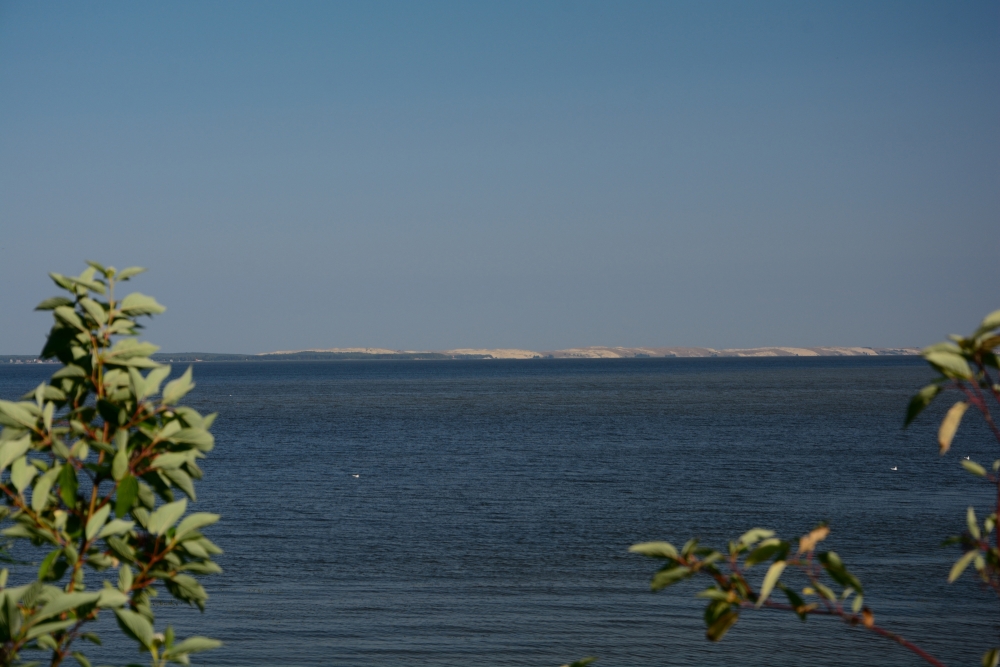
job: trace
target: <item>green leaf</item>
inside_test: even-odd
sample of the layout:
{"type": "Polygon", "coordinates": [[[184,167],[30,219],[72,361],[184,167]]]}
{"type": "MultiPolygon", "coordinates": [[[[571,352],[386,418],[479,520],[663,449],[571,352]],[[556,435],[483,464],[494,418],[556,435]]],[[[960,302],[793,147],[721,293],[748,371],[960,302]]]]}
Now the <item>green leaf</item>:
{"type": "Polygon", "coordinates": [[[53,313],[56,320],[65,326],[75,329],[81,332],[87,332],[88,329],[82,320],[72,307],[66,306],[59,306],[54,309],[53,313]]]}
{"type": "Polygon", "coordinates": [[[85,530],[86,538],[90,542],[101,530],[105,525],[111,510],[111,504],[107,503],[95,512],[91,516],[87,522],[85,530]]]}
{"type": "Polygon", "coordinates": [[[112,461],[112,476],[115,481],[122,482],[129,473],[129,460],[127,447],[120,445],[112,461]]]}
{"type": "MultiPolygon", "coordinates": [[[[148,342],[140,342],[133,338],[124,338],[116,343],[104,356],[106,363],[120,363],[138,358],[145,358],[159,350],[160,347],[148,342]]],[[[155,368],[160,366],[154,362],[150,362],[155,368]]]]}
{"type": "MultiPolygon", "coordinates": [[[[982,657],[981,663],[983,667],[997,667],[1000,660],[1000,649],[994,648],[986,652],[982,657]]],[[[1000,311],[996,312],[1000,314],[1000,311]]]]}
{"type": "Polygon", "coordinates": [[[23,617],[17,603],[18,594],[13,590],[9,590],[4,594],[0,594],[0,614],[2,614],[2,624],[8,636],[13,636],[18,634],[20,630],[23,617]]]}
{"type": "Polygon", "coordinates": [[[77,660],[81,667],[92,667],[90,662],[82,652],[78,651],[74,651],[70,654],[77,660]]]}
{"type": "Polygon", "coordinates": [[[34,539],[38,536],[35,531],[22,524],[15,524],[15,525],[0,531],[0,535],[7,537],[16,538],[34,539]]]}
{"type": "MultiPolygon", "coordinates": [[[[102,283],[93,279],[95,268],[89,268],[85,270],[76,278],[68,277],[67,280],[72,284],[100,294],[105,294],[105,288],[102,283]]],[[[77,290],[77,293],[81,295],[85,293],[77,290]]]]}
{"type": "Polygon", "coordinates": [[[701,566],[709,565],[725,558],[725,556],[721,553],[713,550],[704,557],[701,561],[701,566]]]}
{"type": "Polygon", "coordinates": [[[739,539],[740,544],[746,547],[749,547],[761,540],[772,538],[775,534],[773,530],[758,528],[754,528],[744,533],[739,539]]]}
{"type": "Polygon", "coordinates": [[[0,445],[0,472],[7,468],[14,460],[24,455],[30,447],[31,443],[30,436],[26,436],[20,439],[11,441],[7,441],[0,445]]]}
{"type": "Polygon", "coordinates": [[[155,494],[152,488],[147,484],[140,481],[138,484],[138,489],[137,496],[141,505],[148,509],[152,509],[155,505],[155,494]]]}
{"type": "Polygon", "coordinates": [[[49,579],[50,570],[57,559],[62,553],[62,549],[55,549],[48,554],[43,560],[39,566],[37,580],[40,581],[45,581],[49,579]]]}
{"type": "MultiPolygon", "coordinates": [[[[54,482],[54,475],[46,473],[37,481],[32,491],[31,506],[36,513],[41,513],[45,508],[48,503],[49,497],[49,493],[54,482]]],[[[58,474],[58,468],[55,468],[56,474],[58,474]]]]}
{"type": "Polygon", "coordinates": [[[34,639],[69,627],[75,623],[76,619],[67,619],[69,620],[57,621],[38,625],[31,627],[27,632],[25,637],[29,640],[34,639]]]}
{"type": "Polygon", "coordinates": [[[779,583],[778,586],[786,595],[792,608],[802,621],[807,620],[807,613],[805,609],[805,602],[798,594],[798,593],[789,587],[779,583]]]}
{"type": "Polygon", "coordinates": [[[836,600],[836,596],[831,589],[819,582],[815,582],[815,586],[820,595],[826,599],[835,602],[836,600]]]}
{"type": "Polygon", "coordinates": [[[133,277],[146,271],[147,269],[140,267],[128,267],[117,273],[116,278],[119,281],[126,281],[133,277]]]}
{"type": "Polygon", "coordinates": [[[906,416],[904,423],[904,428],[908,427],[911,422],[922,412],[943,389],[942,385],[936,383],[925,386],[916,394],[911,399],[908,406],[906,416]]]}
{"type": "Polygon", "coordinates": [[[141,342],[137,339],[133,337],[128,337],[119,340],[109,349],[104,352],[104,358],[108,358],[115,357],[123,359],[137,356],[145,358],[160,348],[149,342],[141,342]]]}
{"type": "Polygon", "coordinates": [[[151,463],[150,467],[157,469],[165,469],[169,470],[178,468],[187,462],[191,457],[187,452],[169,452],[158,455],[151,463]]]}
{"type": "MultiPolygon", "coordinates": [[[[23,592],[20,599],[23,605],[27,608],[34,607],[39,598],[44,591],[44,585],[40,582],[36,581],[26,587],[22,588],[23,592]]],[[[9,595],[13,593],[13,591],[9,591],[9,595]]]]}
{"type": "Polygon", "coordinates": [[[74,302],[64,297],[52,297],[44,300],[35,307],[35,310],[40,311],[49,310],[53,310],[58,307],[69,306],[73,305],[74,302]]]}
{"type": "Polygon", "coordinates": [[[665,542],[647,542],[633,545],[627,550],[631,553],[638,553],[647,557],[660,558],[669,558],[674,559],[678,558],[678,553],[676,549],[672,544],[665,542]]]}
{"type": "Polygon", "coordinates": [[[778,560],[771,564],[766,574],[761,587],[755,607],[759,609],[764,603],[777,583],[786,566],[786,562],[778,560]]]}
{"type": "Polygon", "coordinates": [[[77,501],[78,484],[76,471],[73,465],[65,464],[62,469],[59,476],[60,492],[61,497],[65,505],[69,508],[74,508],[77,501]]]}
{"type": "Polygon", "coordinates": [[[972,372],[965,358],[959,354],[954,352],[938,351],[929,351],[923,353],[924,358],[941,373],[947,377],[954,379],[960,379],[967,380],[972,378],[972,372]]]}
{"type": "Polygon", "coordinates": [[[695,597],[723,601],[728,601],[729,597],[728,593],[716,587],[711,587],[713,588],[706,589],[696,594],[695,597]]]}
{"type": "Polygon", "coordinates": [[[181,489],[192,501],[196,500],[196,494],[193,482],[190,476],[183,469],[174,469],[170,470],[163,470],[162,474],[166,476],[174,486],[181,489]]]}
{"type": "Polygon", "coordinates": [[[175,539],[179,541],[186,535],[194,531],[197,531],[207,526],[214,524],[220,519],[220,515],[211,513],[193,513],[186,517],[178,526],[175,533],[175,539]]]}
{"type": "MultiPolygon", "coordinates": [[[[212,561],[199,561],[197,562],[190,562],[183,565],[179,568],[180,571],[191,572],[203,575],[215,574],[223,572],[222,568],[212,561]]],[[[185,543],[185,547],[189,545],[191,543],[185,543]]]]}
{"type": "Polygon", "coordinates": [[[971,505],[967,510],[967,526],[970,534],[974,539],[979,540],[981,535],[974,509],[971,505]]]}
{"type": "Polygon", "coordinates": [[[863,587],[859,580],[847,570],[836,552],[828,551],[818,555],[818,559],[833,579],[845,587],[849,586],[860,594],[863,594],[863,587]]]}
{"type": "Polygon", "coordinates": [[[128,295],[120,302],[119,307],[120,311],[130,316],[161,314],[167,309],[160,304],[152,297],[136,292],[128,295]]]}
{"type": "Polygon", "coordinates": [[[126,475],[119,483],[116,495],[115,513],[118,518],[122,517],[131,510],[139,492],[139,484],[135,477],[131,475],[126,475]]]}
{"type": "Polygon", "coordinates": [[[120,317],[116,319],[109,325],[107,330],[110,335],[137,335],[135,322],[125,317],[120,317]]]}
{"type": "Polygon", "coordinates": [[[203,558],[208,559],[210,555],[207,550],[203,547],[197,539],[193,539],[182,543],[183,548],[191,555],[197,558],[203,558]]]}
{"type": "Polygon", "coordinates": [[[91,604],[97,601],[100,595],[99,593],[85,593],[81,592],[67,593],[62,593],[60,590],[58,595],[54,597],[32,618],[32,622],[37,622],[76,608],[82,606],[91,604]]]}
{"type": "Polygon", "coordinates": [[[129,599],[127,595],[118,590],[110,588],[105,588],[100,591],[97,608],[112,608],[121,607],[128,603],[129,599]]]}
{"type": "Polygon", "coordinates": [[[112,535],[119,535],[131,530],[134,526],[134,522],[121,519],[115,519],[105,524],[98,534],[98,538],[102,539],[112,535]]]}
{"type": "Polygon", "coordinates": [[[144,617],[136,612],[126,609],[113,609],[121,628],[126,634],[137,640],[144,646],[148,648],[152,645],[153,637],[153,629],[151,623],[144,617]]]}
{"type": "MultiPolygon", "coordinates": [[[[43,421],[46,432],[51,434],[55,405],[51,402],[47,402],[43,411],[43,421]]],[[[45,388],[43,386],[43,396],[45,392],[45,388]]]]}
{"type": "Polygon", "coordinates": [[[37,422],[36,417],[23,405],[13,402],[4,400],[0,400],[0,418],[0,423],[10,426],[21,426],[32,429],[36,428],[37,422]]]}
{"type": "Polygon", "coordinates": [[[976,337],[980,336],[995,329],[1000,328],[1000,310],[996,310],[986,316],[973,336],[976,337]]]}
{"type": "Polygon", "coordinates": [[[177,522],[186,510],[187,504],[187,498],[182,498],[181,500],[163,505],[150,515],[146,528],[151,534],[160,535],[164,533],[177,522]]]}
{"type": "Polygon", "coordinates": [[[141,401],[145,391],[145,379],[137,368],[127,368],[130,380],[131,391],[138,401],[141,401]]]}
{"type": "Polygon", "coordinates": [[[168,383],[165,387],[162,393],[162,401],[164,405],[174,405],[193,389],[195,385],[192,380],[192,367],[189,366],[182,376],[168,383]]]}
{"type": "Polygon", "coordinates": [[[11,468],[11,481],[17,490],[21,494],[38,472],[36,468],[28,463],[26,457],[23,456],[15,460],[11,468]]]}
{"type": "Polygon", "coordinates": [[[70,364],[57,371],[52,375],[52,379],[75,378],[81,378],[89,376],[84,369],[77,365],[70,364]]]}
{"type": "MultiPolygon", "coordinates": [[[[176,598],[195,604],[203,611],[204,603],[208,596],[203,587],[199,584],[197,580],[190,576],[185,574],[177,574],[165,579],[165,584],[172,595],[176,598]]],[[[157,576],[156,571],[151,571],[150,576],[157,576]]]]}
{"type": "Polygon", "coordinates": [[[856,614],[862,609],[863,605],[864,596],[859,594],[855,598],[852,604],[852,611],[856,614]]]}
{"type": "Polygon", "coordinates": [[[174,646],[167,651],[167,655],[174,656],[184,654],[189,654],[214,649],[222,646],[222,642],[217,640],[199,636],[195,636],[189,638],[174,646]]]}
{"type": "Polygon", "coordinates": [[[651,580],[651,590],[658,591],[690,576],[692,570],[688,567],[678,566],[662,570],[656,573],[651,580]]]}
{"type": "Polygon", "coordinates": [[[168,377],[171,371],[171,365],[164,365],[150,371],[145,378],[143,395],[138,398],[142,400],[159,392],[162,381],[168,377]]]}
{"type": "Polygon", "coordinates": [[[107,321],[107,313],[102,306],[90,298],[85,297],[80,300],[80,304],[91,318],[98,324],[105,324],[107,321]]]}
{"type": "Polygon", "coordinates": [[[987,473],[984,467],[974,461],[962,459],[960,462],[963,467],[970,473],[980,477],[986,477],[987,473]]]}
{"type": "Polygon", "coordinates": [[[122,565],[119,572],[119,578],[118,587],[121,592],[128,592],[131,588],[133,584],[133,574],[131,568],[127,565],[122,565]]]}
{"type": "Polygon", "coordinates": [[[761,542],[746,558],[745,563],[747,567],[751,567],[756,564],[769,560],[781,551],[787,552],[788,548],[788,544],[776,538],[770,538],[761,542]]]}
{"type": "Polygon", "coordinates": [[[738,620],[739,614],[733,611],[727,611],[718,618],[706,631],[706,636],[710,641],[717,642],[721,640],[729,630],[738,620]]]}
{"type": "Polygon", "coordinates": [[[978,554],[978,550],[975,549],[967,552],[954,563],[949,573],[948,582],[951,583],[958,579],[972,561],[978,554]]]}
{"type": "Polygon", "coordinates": [[[170,436],[169,440],[179,444],[189,444],[194,446],[204,453],[212,450],[214,446],[214,438],[211,433],[201,428],[183,428],[170,436]]]}
{"type": "Polygon", "coordinates": [[[968,403],[961,401],[955,403],[948,411],[945,417],[940,424],[938,435],[939,447],[939,451],[941,455],[945,454],[950,448],[954,436],[965,412],[968,407],[968,403]]]}

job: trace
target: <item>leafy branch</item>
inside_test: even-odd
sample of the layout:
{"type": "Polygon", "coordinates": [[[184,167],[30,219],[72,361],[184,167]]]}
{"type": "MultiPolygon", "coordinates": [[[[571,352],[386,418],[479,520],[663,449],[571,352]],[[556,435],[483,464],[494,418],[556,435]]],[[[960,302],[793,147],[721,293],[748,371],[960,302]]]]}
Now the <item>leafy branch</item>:
{"type": "Polygon", "coordinates": [[[792,611],[803,621],[812,615],[837,617],[851,626],[859,626],[897,642],[933,665],[942,667],[942,663],[911,642],[875,624],[873,612],[864,604],[863,585],[845,566],[835,551],[816,552],[816,546],[828,536],[830,531],[826,525],[821,525],[799,539],[798,548],[793,554],[791,543],[777,538],[772,530],[753,529],[743,534],[738,540],[730,541],[726,553],[699,546],[697,540],[691,539],[679,550],[668,542],[651,542],[634,545],[629,551],[668,562],[652,577],[651,589],[657,591],[698,575],[710,578],[713,584],[696,595],[709,601],[704,613],[706,636],[710,641],[720,641],[738,620],[742,610],[765,609],[792,611]],[[770,564],[759,586],[755,588],[748,579],[749,569],[766,562],[770,564]],[[796,574],[806,585],[799,590],[781,578],[796,574]],[[772,600],[774,590],[783,591],[788,603],[772,600]]]}
{"type": "Polygon", "coordinates": [[[16,664],[24,650],[48,650],[52,667],[71,656],[84,667],[91,663],[74,645],[77,640],[101,642],[87,627],[105,608],[114,614],[122,631],[149,653],[154,667],[171,662],[188,665],[191,654],[219,646],[221,642],[198,636],[177,642],[171,627],[156,633],[150,601],[161,585],[175,598],[203,609],[208,594],[195,577],[222,571],[210,558],[222,551],[200,532],[220,518],[207,512],[185,515],[188,500],[196,500],[194,482],[203,476],[197,463],[215,446],[210,430],[215,415],[204,416],[179,403],[194,386],[191,369],[159,389],[172,370],[149,359],[158,347],[138,340],[138,318],[162,313],[166,309],[150,297],[136,292],[116,300],[115,287],[144,271],[136,266],[120,271],[89,261],[90,267],[77,277],[50,274],[55,284],[70,294],[44,300],[37,309],[52,311],[55,320],[41,357],[58,359],[63,365],[51,378],[17,402],[0,400],[0,494],[5,502],[0,517],[14,524],[1,532],[10,539],[22,539],[48,551],[38,569],[36,582],[8,588],[8,570],[0,570],[0,666],[16,664]],[[117,569],[116,585],[105,579],[100,588],[88,588],[85,575],[117,569]]]}
{"type": "MultiPolygon", "coordinates": [[[[837,617],[849,625],[861,627],[900,644],[930,664],[943,667],[941,662],[912,642],[875,624],[873,612],[865,605],[862,583],[849,571],[834,551],[817,552],[815,547],[829,535],[829,528],[822,524],[800,539],[793,554],[791,543],[777,538],[771,530],[752,529],[730,544],[726,553],[699,546],[697,540],[690,540],[679,550],[668,542],[650,542],[634,545],[630,551],[667,562],[651,579],[654,592],[695,576],[708,577],[713,584],[696,595],[709,601],[704,614],[707,639],[718,642],[738,620],[741,611],[767,609],[791,611],[804,621],[811,615],[837,617]],[[748,581],[749,569],[764,563],[771,563],[757,588],[748,581]],[[771,596],[779,589],[788,602],[776,602],[771,596]],[[800,581],[794,586],[788,583],[793,575],[800,581]]],[[[922,356],[939,375],[934,381],[921,389],[909,402],[903,428],[912,423],[936,397],[949,389],[963,396],[947,412],[938,429],[939,454],[947,454],[968,407],[975,407],[1000,446],[1000,431],[989,408],[1000,408],[1000,363],[996,351],[1000,344],[1000,309],[988,315],[970,337],[951,335],[949,340],[923,349],[922,356]]],[[[1000,512],[1000,458],[994,461],[990,470],[967,457],[959,461],[965,470],[995,487],[993,510],[980,524],[973,506],[967,509],[963,534],[946,539],[945,544],[960,544],[962,552],[949,571],[948,582],[955,582],[972,564],[985,587],[1000,596],[1000,531],[994,533],[1000,512]]],[[[1000,662],[1000,648],[992,648],[982,656],[982,667],[997,667],[1000,662]]]]}

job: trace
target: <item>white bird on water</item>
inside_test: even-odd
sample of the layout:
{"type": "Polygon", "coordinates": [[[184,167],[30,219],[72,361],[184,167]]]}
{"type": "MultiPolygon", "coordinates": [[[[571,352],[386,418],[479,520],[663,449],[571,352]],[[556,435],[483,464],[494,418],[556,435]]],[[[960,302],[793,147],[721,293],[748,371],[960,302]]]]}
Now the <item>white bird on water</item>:
{"type": "Polygon", "coordinates": [[[352,474],[352,477],[357,478],[359,478],[360,475],[358,474],[352,474]]]}
{"type": "Polygon", "coordinates": [[[970,456],[963,457],[966,459],[964,460],[970,460],[970,456]]]}
{"type": "Polygon", "coordinates": [[[890,469],[893,471],[897,471],[898,469],[898,467],[896,466],[894,466],[890,469]]]}

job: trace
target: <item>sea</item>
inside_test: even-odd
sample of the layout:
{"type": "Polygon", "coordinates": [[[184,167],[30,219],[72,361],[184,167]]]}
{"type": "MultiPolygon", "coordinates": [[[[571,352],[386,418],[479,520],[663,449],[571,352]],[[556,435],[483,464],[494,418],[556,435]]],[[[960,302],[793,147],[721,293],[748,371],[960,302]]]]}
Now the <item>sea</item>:
{"type": "MultiPolygon", "coordinates": [[[[204,614],[161,595],[154,604],[158,631],[171,622],[179,636],[202,634],[225,641],[223,648],[191,657],[193,665],[555,667],[586,656],[597,656],[595,667],[737,665],[924,665],[901,646],[834,619],[813,617],[804,623],[788,612],[748,611],[719,644],[704,639],[703,601],[693,597],[707,582],[687,582],[654,594],[648,585],[658,563],[627,552],[633,543],[661,539],[680,545],[693,536],[720,549],[749,528],[765,527],[793,539],[825,520],[832,529],[827,543],[859,577],[877,623],[912,640],[949,665],[977,665],[984,650],[1000,644],[998,600],[968,575],[950,586],[945,579],[959,550],[940,543],[963,530],[967,505],[987,515],[995,490],[959,467],[962,456],[988,464],[997,456],[995,443],[970,410],[949,455],[939,456],[935,428],[950,401],[943,397],[907,430],[901,428],[908,398],[933,376],[921,359],[911,357],[263,362],[197,363],[189,403],[202,412],[217,412],[215,449],[206,460],[194,510],[218,512],[223,519],[206,533],[226,551],[217,558],[225,573],[202,579],[210,595],[204,614]]],[[[98,623],[104,645],[84,649],[94,664],[148,664],[108,617],[98,623]]],[[[49,377],[54,365],[0,365],[0,398],[15,399],[49,377]]],[[[752,582],[764,578],[762,567],[749,571],[752,582]]]]}

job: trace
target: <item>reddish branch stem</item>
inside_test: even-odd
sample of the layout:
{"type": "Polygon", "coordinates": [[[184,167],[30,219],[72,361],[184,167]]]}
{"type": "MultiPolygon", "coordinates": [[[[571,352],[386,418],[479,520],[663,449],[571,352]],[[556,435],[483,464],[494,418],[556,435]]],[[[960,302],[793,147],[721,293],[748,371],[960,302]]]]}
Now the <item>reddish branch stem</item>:
{"type": "MultiPolygon", "coordinates": [[[[922,649],[899,635],[874,624],[866,625],[862,616],[845,612],[836,608],[818,608],[805,612],[812,615],[832,616],[840,618],[852,626],[861,626],[879,635],[896,642],[922,658],[928,663],[937,667],[945,667],[944,664],[922,649]]],[[[763,606],[767,608],[793,611],[797,611],[790,605],[768,601],[763,606]]],[[[747,602],[740,605],[746,608],[755,608],[752,603],[747,602]]]]}

